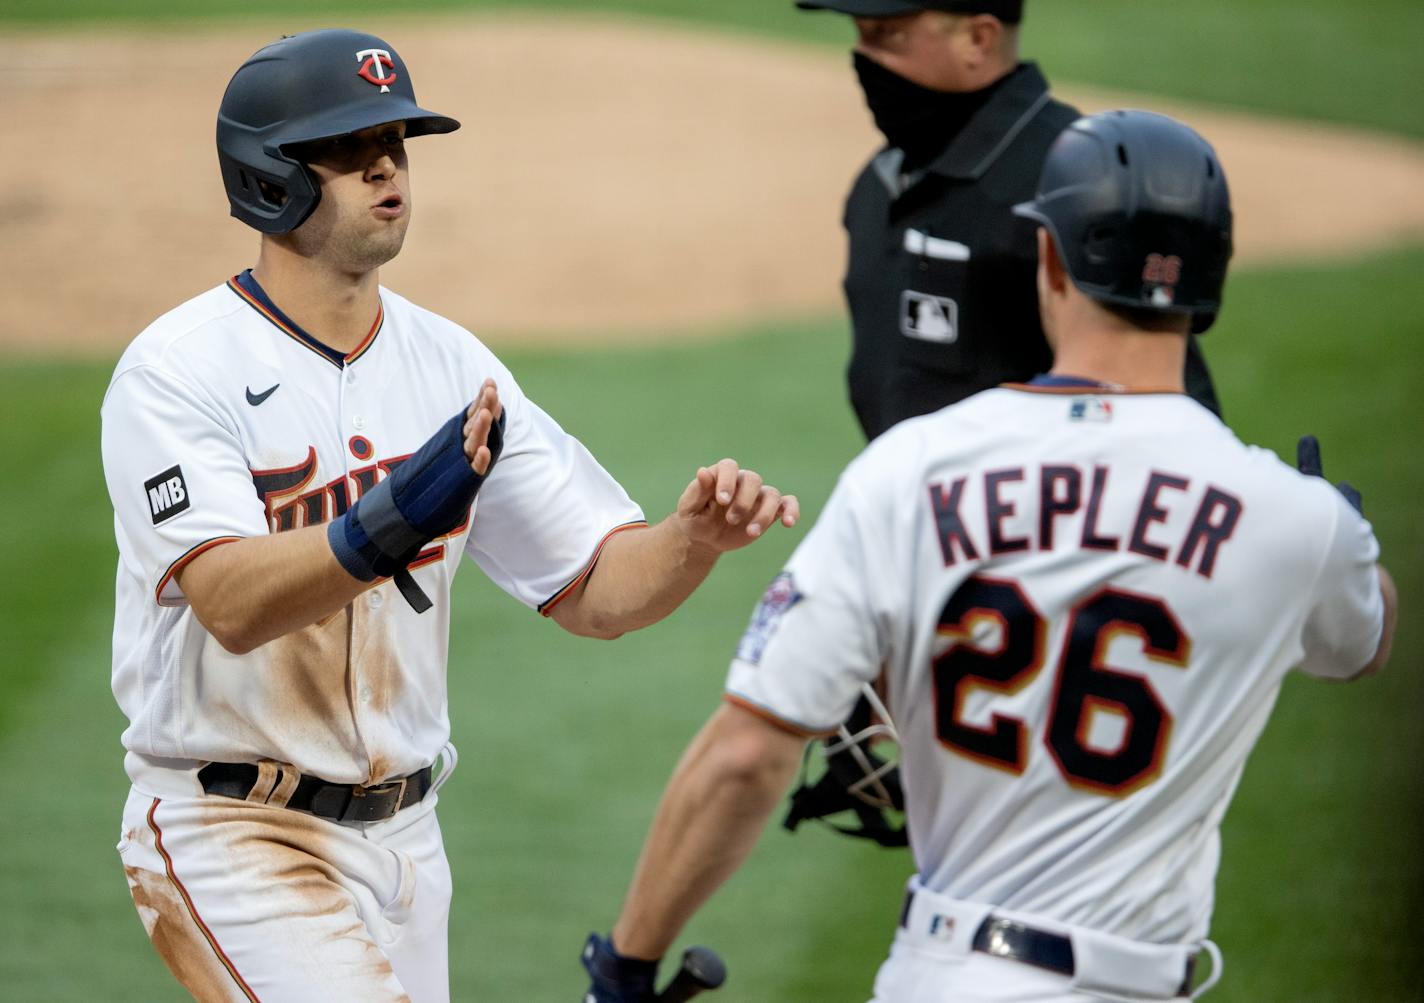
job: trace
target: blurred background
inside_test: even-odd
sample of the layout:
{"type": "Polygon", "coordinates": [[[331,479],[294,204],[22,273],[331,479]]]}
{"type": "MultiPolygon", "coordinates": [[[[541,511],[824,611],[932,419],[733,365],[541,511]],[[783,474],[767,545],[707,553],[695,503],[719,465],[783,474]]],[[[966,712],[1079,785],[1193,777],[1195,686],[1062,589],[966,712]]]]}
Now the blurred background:
{"type": "MultiPolygon", "coordinates": [[[[0,202],[0,449],[13,460],[0,486],[0,530],[12,567],[0,582],[0,930],[0,997],[21,1001],[173,1001],[184,997],[144,938],[113,849],[126,782],[109,674],[115,544],[98,453],[98,405],[122,346],[157,315],[253,263],[257,238],[228,217],[212,149],[213,116],[227,77],[250,52],[284,32],[341,24],[381,34],[409,61],[422,104],[464,120],[459,134],[411,144],[417,209],[407,247],[382,280],[490,340],[530,394],[582,439],[655,519],[666,513],[697,464],[730,454],[802,497],[808,527],[860,440],[843,393],[849,332],[839,304],[841,198],[877,140],[850,71],[848,19],[795,13],[789,0],[391,3],[255,0],[2,0],[0,7],[8,155],[0,202]]],[[[1178,114],[1218,144],[1235,193],[1241,246],[1222,318],[1203,344],[1236,433],[1290,457],[1301,432],[1320,436],[1328,474],[1358,484],[1401,593],[1401,627],[1390,672],[1351,688],[1290,679],[1226,820],[1213,935],[1227,955],[1219,1003],[1424,1000],[1424,790],[1420,596],[1424,589],[1424,350],[1424,76],[1417,55],[1424,9],[1416,0],[1208,0],[1176,5],[1032,0],[1026,8],[1024,55],[1039,62],[1060,94],[1087,110],[1127,104],[1178,114]]],[[[761,590],[805,531],[801,528],[724,559],[709,582],[667,623],[609,644],[569,638],[468,570],[456,584],[450,665],[450,715],[462,758],[440,810],[457,889],[450,926],[453,999],[574,1001],[583,987],[576,956],[586,932],[610,926],[660,790],[684,744],[716,704],[730,653],[761,590]]],[[[812,829],[791,836],[772,825],[749,864],[695,921],[687,937],[719,948],[732,969],[724,1003],[863,1001],[892,934],[910,858],[812,829]]]]}

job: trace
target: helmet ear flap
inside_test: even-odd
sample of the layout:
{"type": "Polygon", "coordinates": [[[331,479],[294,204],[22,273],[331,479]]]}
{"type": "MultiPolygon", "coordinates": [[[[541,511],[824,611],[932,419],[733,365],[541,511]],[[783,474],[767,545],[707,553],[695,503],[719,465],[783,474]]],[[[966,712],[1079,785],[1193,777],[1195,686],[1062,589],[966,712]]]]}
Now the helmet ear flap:
{"type": "Polygon", "coordinates": [[[264,157],[260,167],[252,160],[240,160],[219,148],[220,167],[229,199],[231,215],[262,233],[279,234],[293,231],[312,214],[320,200],[320,184],[305,165],[281,155],[264,157]]]}

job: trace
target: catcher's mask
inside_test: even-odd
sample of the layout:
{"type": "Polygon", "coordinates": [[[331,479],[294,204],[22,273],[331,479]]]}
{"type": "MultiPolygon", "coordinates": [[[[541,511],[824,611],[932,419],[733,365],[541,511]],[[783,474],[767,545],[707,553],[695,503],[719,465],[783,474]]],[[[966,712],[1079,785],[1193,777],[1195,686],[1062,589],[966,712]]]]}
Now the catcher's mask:
{"type": "Polygon", "coordinates": [[[1166,116],[1144,111],[1118,110],[1078,119],[1052,145],[1044,165],[1036,199],[1014,206],[1014,214],[1034,220],[1048,230],[1073,283],[1086,295],[1102,303],[1151,311],[1192,315],[1192,331],[1199,333],[1210,327],[1219,311],[1232,245],[1233,220],[1226,175],[1212,146],[1192,129],[1166,116]]]}
{"type": "Polygon", "coordinates": [[[285,37],[257,51],[234,74],[223,97],[217,117],[216,142],[222,177],[234,217],[265,234],[289,233],[307,219],[320,201],[320,184],[307,167],[291,155],[291,146],[341,136],[392,122],[405,121],[407,138],[458,130],[460,122],[418,107],[407,65],[388,43],[375,36],[343,29],[323,29],[285,37]]]}
{"type": "Polygon", "coordinates": [[[846,835],[868,839],[886,847],[905,847],[909,839],[902,820],[893,817],[904,811],[904,798],[898,771],[898,734],[880,697],[870,685],[864,685],[862,696],[845,722],[838,729],[836,735],[808,746],[798,788],[794,791],[783,826],[793,832],[804,820],[815,819],[846,835]],[[852,812],[859,826],[837,824],[826,817],[846,812],[852,812]],[[814,784],[810,777],[818,760],[825,767],[814,784]],[[894,744],[895,750],[885,750],[886,743],[894,744]]]}

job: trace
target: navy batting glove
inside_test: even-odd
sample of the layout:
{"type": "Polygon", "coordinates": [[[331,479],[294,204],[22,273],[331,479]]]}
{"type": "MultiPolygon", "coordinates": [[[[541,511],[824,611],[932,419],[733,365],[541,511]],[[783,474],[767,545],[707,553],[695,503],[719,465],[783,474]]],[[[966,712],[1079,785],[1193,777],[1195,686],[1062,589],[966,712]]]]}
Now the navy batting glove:
{"type": "MultiPolygon", "coordinates": [[[[1297,467],[1300,472],[1309,476],[1324,477],[1319,443],[1317,438],[1311,434],[1300,437],[1297,452],[1297,467]]],[[[1349,504],[1359,513],[1363,514],[1361,493],[1347,482],[1340,482],[1336,487],[1349,504]]]]}
{"type": "Polygon", "coordinates": [[[391,474],[359,499],[342,517],[328,524],[328,543],[341,565],[357,580],[370,581],[378,577],[394,576],[403,595],[418,613],[430,609],[430,602],[405,569],[429,541],[452,531],[465,519],[480,488],[500,455],[503,443],[504,414],[491,426],[486,443],[492,458],[485,475],[475,473],[464,451],[464,409],[444,424],[419,450],[393,468],[391,474]]]}
{"type": "Polygon", "coordinates": [[[658,961],[646,961],[624,957],[616,952],[611,940],[595,933],[590,935],[583,949],[581,960],[591,980],[590,986],[581,1003],[656,1003],[655,983],[658,961]]]}

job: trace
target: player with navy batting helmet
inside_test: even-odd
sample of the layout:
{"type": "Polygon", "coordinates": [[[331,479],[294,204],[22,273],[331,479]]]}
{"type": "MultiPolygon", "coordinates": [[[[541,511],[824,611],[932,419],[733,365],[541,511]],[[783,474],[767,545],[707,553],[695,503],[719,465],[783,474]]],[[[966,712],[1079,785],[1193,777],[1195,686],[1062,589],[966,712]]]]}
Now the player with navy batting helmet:
{"type": "Polygon", "coordinates": [[[119,548],[112,687],[129,725],[123,736],[130,787],[119,848],[134,901],[152,942],[177,979],[200,1001],[447,1001],[450,872],[436,815],[436,793],[455,765],[446,695],[451,580],[466,556],[515,600],[578,635],[610,638],[664,618],[705,578],[720,555],[797,518],[797,503],[730,458],[699,468],[670,515],[654,526],[590,453],[529,398],[499,359],[469,332],[380,285],[379,269],[402,249],[414,206],[407,140],[457,130],[459,122],[418,105],[408,65],[387,41],[358,31],[322,30],[285,37],[257,51],[234,74],[218,110],[216,151],[233,215],[261,234],[257,264],[163,315],[138,336],[120,359],[102,405],[102,454],[119,548]]]}
{"type": "Polygon", "coordinates": [[[1205,328],[1220,310],[1233,227],[1226,178],[1211,145],[1185,125],[1149,112],[1115,111],[1076,121],[1051,147],[1036,197],[1016,210],[1038,224],[1038,295],[1043,328],[1055,355],[1051,371],[902,423],[879,437],[846,469],[822,515],[765,595],[729,669],[724,702],[685,752],[664,795],[617,923],[593,944],[598,1003],[641,1003],[650,998],[607,974],[652,964],[747,854],[797,769],[807,738],[833,733],[881,672],[886,713],[899,739],[904,802],[915,866],[888,958],[875,978],[874,1003],[1095,1003],[1105,999],[1164,1001],[1201,995],[1222,975],[1220,953],[1208,938],[1222,816],[1289,671],[1344,681],[1373,673],[1388,660],[1398,603],[1357,491],[1325,482],[1314,438],[1302,439],[1297,470],[1239,440],[1213,413],[1183,392],[1188,333],[1205,328]]]}

